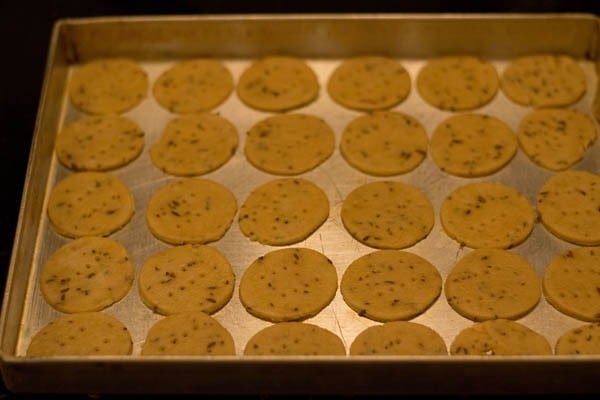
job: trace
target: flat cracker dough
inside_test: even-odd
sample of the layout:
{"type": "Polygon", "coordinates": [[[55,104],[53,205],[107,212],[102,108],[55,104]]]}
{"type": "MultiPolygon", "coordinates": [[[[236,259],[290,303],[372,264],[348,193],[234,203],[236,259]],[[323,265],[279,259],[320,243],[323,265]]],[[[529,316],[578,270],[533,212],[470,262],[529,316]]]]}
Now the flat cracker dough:
{"type": "Polygon", "coordinates": [[[265,328],[255,334],[248,342],[244,351],[244,355],[251,356],[273,355],[280,356],[298,355],[303,356],[346,355],[346,349],[341,339],[336,335],[330,331],[312,324],[295,322],[283,322],[265,328]]]}
{"type": "Polygon", "coordinates": [[[301,320],[316,315],[331,302],[337,292],[337,276],[335,268],[330,260],[319,252],[305,248],[288,248],[270,252],[256,259],[246,270],[241,278],[239,290],[240,300],[248,312],[259,318],[274,322],[301,320]]]}
{"type": "Polygon", "coordinates": [[[463,114],[449,117],[436,127],[431,138],[430,151],[433,160],[441,170],[449,174],[462,177],[477,177],[489,175],[500,170],[511,161],[517,150],[517,139],[510,127],[500,120],[487,115],[469,114],[463,114]]]}
{"type": "Polygon", "coordinates": [[[227,120],[215,114],[204,113],[193,115],[187,115],[168,122],[159,141],[153,145],[150,151],[151,160],[155,165],[166,173],[178,176],[192,176],[206,174],[219,168],[229,161],[236,151],[238,144],[238,134],[236,128],[227,120]]]}
{"type": "Polygon", "coordinates": [[[248,197],[240,208],[239,219],[239,226],[243,234],[250,239],[265,244],[279,246],[297,243],[307,238],[323,224],[329,215],[329,202],[327,197],[321,189],[310,181],[299,178],[295,179],[285,178],[271,181],[256,188],[248,197]]]}
{"type": "Polygon", "coordinates": [[[473,248],[495,248],[506,249],[521,243],[528,237],[533,228],[534,220],[534,212],[527,199],[514,188],[499,183],[487,182],[482,182],[461,186],[446,197],[441,206],[440,217],[444,230],[449,236],[463,245],[473,248]]]}
{"type": "Polygon", "coordinates": [[[481,321],[500,318],[505,319],[517,319],[529,313],[538,303],[541,296],[541,290],[540,279],[532,265],[525,259],[518,255],[505,250],[497,249],[477,249],[460,259],[450,272],[445,281],[444,292],[448,302],[454,310],[463,316],[474,321],[481,321]]]}
{"type": "Polygon", "coordinates": [[[138,286],[141,299],[152,311],[165,315],[169,315],[182,312],[200,311],[210,314],[214,313],[224,307],[231,298],[233,293],[235,277],[231,265],[223,254],[217,249],[203,245],[185,245],[166,249],[152,255],[144,263],[139,274],[138,286]]]}
{"type": "Polygon", "coordinates": [[[237,210],[237,202],[235,197],[226,187],[212,180],[193,178],[188,178],[171,182],[154,193],[148,204],[146,212],[146,221],[152,234],[162,241],[172,244],[197,243],[207,243],[216,241],[223,237],[230,227],[237,210]]]}
{"type": "Polygon", "coordinates": [[[97,237],[83,237],[72,241],[61,247],[51,255],[45,263],[40,276],[40,287],[45,300],[54,308],[65,313],[71,313],[99,311],[121,300],[129,291],[133,283],[135,272],[134,267],[125,248],[120,244],[112,239],[97,237]]]}
{"type": "Polygon", "coordinates": [[[129,222],[135,211],[134,199],[128,188],[116,177],[107,173],[99,172],[81,172],[70,175],[59,182],[50,193],[47,212],[53,227],[59,234],[73,238],[88,236],[106,236],[120,229],[129,222]]]}
{"type": "Polygon", "coordinates": [[[231,334],[215,319],[202,312],[183,312],[162,318],[149,329],[141,350],[141,356],[190,355],[188,356],[212,356],[235,355],[235,346],[231,334]]]}
{"type": "Polygon", "coordinates": [[[391,58],[379,56],[361,56],[347,59],[334,70],[328,82],[328,91],[333,100],[345,107],[357,110],[368,111],[388,109],[401,103],[409,94],[411,87],[411,81],[408,73],[400,63],[391,58]]]}
{"type": "Polygon", "coordinates": [[[341,280],[340,290],[346,304],[361,316],[381,322],[410,319],[422,313],[435,302],[441,292],[442,280],[439,272],[431,263],[417,255],[408,252],[393,250],[380,250],[368,254],[357,259],[348,266],[341,280]]]}
{"type": "Polygon", "coordinates": [[[421,124],[411,116],[396,112],[375,112],[367,115],[360,116],[350,122],[343,131],[340,146],[341,154],[350,165],[365,173],[378,176],[387,176],[396,175],[408,172],[419,166],[426,156],[428,143],[427,133],[421,124]]]}
{"type": "Polygon", "coordinates": [[[245,154],[248,161],[257,168],[268,173],[279,175],[297,175],[313,169],[330,157],[335,147],[335,138],[334,133],[330,126],[322,119],[311,115],[297,113],[276,115],[257,122],[248,132],[245,145],[245,154]]]}
{"type": "Polygon", "coordinates": [[[319,86],[316,75],[308,65],[300,59],[292,57],[275,56],[264,58],[256,61],[242,73],[237,86],[237,93],[240,99],[249,107],[264,111],[282,112],[298,108],[310,103],[317,98],[319,91],[319,86]]]}
{"type": "Polygon", "coordinates": [[[135,107],[147,96],[148,88],[148,80],[146,72],[134,61],[122,58],[106,58],[92,61],[82,65],[75,70],[68,85],[68,93],[72,104],[79,109],[89,114],[104,114],[123,113],[135,107]]]}
{"type": "Polygon", "coordinates": [[[432,204],[421,191],[410,185],[398,182],[382,181],[365,184],[353,190],[345,199],[342,206],[341,214],[342,222],[349,233],[360,242],[371,247],[385,249],[399,249],[408,247],[425,238],[431,230],[434,224],[434,212],[432,204]]]}
{"type": "Polygon", "coordinates": [[[112,115],[96,116],[82,118],[69,124],[60,131],[56,138],[55,148],[57,157],[62,164],[71,169],[77,170],[103,171],[117,168],[126,165],[138,157],[144,146],[144,131],[133,121],[124,117],[112,115]]]}
{"type": "Polygon", "coordinates": [[[454,340],[449,351],[451,355],[541,355],[551,355],[552,351],[551,347],[546,338],[522,324],[509,320],[497,319],[478,323],[460,332],[454,340]]]}
{"type": "Polygon", "coordinates": [[[565,55],[556,55],[541,54],[516,58],[504,71],[501,80],[501,87],[505,95],[514,102],[527,106],[532,106],[537,108],[546,107],[558,107],[570,105],[580,99],[586,91],[586,80],[584,72],[574,59],[565,55]]]}
{"type": "Polygon", "coordinates": [[[51,322],[34,335],[27,349],[27,356],[91,356],[114,355],[129,355],[132,351],[132,340],[128,330],[122,323],[113,317],[99,312],[92,312],[88,313],[79,313],[62,316],[51,322]]]}
{"type": "Polygon", "coordinates": [[[564,170],[572,166],[583,158],[587,150],[596,140],[596,128],[592,119],[586,114],[574,110],[558,109],[541,109],[528,114],[521,122],[518,129],[518,140],[521,148],[532,161],[545,168],[555,171],[564,170]]]}
{"type": "Polygon", "coordinates": [[[424,325],[416,323],[403,321],[396,321],[370,327],[361,332],[355,339],[350,348],[349,354],[354,356],[369,355],[385,356],[426,355],[447,355],[448,351],[444,341],[440,335],[430,328],[424,325]]]}
{"type": "Polygon", "coordinates": [[[205,112],[213,109],[225,101],[233,91],[233,78],[229,70],[219,60],[205,59],[194,59],[177,63],[161,74],[155,82],[153,88],[153,94],[159,104],[173,113],[182,114],[205,112]]]}
{"type": "Polygon", "coordinates": [[[544,294],[549,303],[561,312],[578,319],[586,321],[600,321],[600,247],[582,247],[569,250],[556,257],[548,266],[544,272],[543,283],[544,294]]]}
{"type": "Polygon", "coordinates": [[[449,56],[430,60],[420,71],[417,77],[417,88],[422,98],[431,105],[437,108],[448,111],[459,111],[472,110],[483,106],[491,101],[496,95],[498,88],[498,76],[494,67],[490,64],[475,57],[469,56],[449,56]]]}
{"type": "Polygon", "coordinates": [[[559,173],[550,178],[542,187],[538,193],[537,204],[537,211],[544,226],[554,235],[563,240],[582,245],[600,245],[600,186],[600,176],[591,172],[575,170],[568,170],[559,173]]]}
{"type": "Polygon", "coordinates": [[[600,324],[596,323],[594,324],[587,324],[570,330],[564,333],[558,340],[555,346],[555,354],[560,355],[596,355],[600,354],[600,324]]]}

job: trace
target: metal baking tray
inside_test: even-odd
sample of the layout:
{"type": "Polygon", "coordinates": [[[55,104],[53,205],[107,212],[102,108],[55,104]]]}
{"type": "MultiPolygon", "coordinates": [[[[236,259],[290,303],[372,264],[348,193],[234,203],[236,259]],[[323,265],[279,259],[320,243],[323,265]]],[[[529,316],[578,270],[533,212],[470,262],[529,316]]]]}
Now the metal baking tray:
{"type": "MultiPolygon", "coordinates": [[[[600,356],[535,356],[303,357],[249,357],[241,355],[247,339],[269,323],[247,314],[238,298],[239,279],[252,260],[275,248],[248,241],[235,222],[222,240],[212,244],[228,257],[236,274],[236,287],[232,301],[214,316],[234,335],[237,357],[142,357],[138,354],[148,328],[160,318],[140,302],[136,284],[123,300],[105,310],[128,326],[134,342],[133,355],[121,357],[68,357],[30,358],[23,356],[33,334],[60,314],[44,302],[39,289],[39,271],[50,254],[69,240],[53,232],[45,212],[47,196],[55,182],[72,173],[57,162],[52,152],[56,133],[65,124],[84,116],[67,101],[66,88],[70,73],[81,62],[102,57],[127,56],[140,62],[152,82],[174,62],[191,57],[214,57],[222,60],[236,78],[257,57],[278,53],[304,58],[317,74],[321,88],[317,101],[297,111],[321,116],[334,128],[337,142],[345,125],[359,114],[333,103],[326,91],[327,78],[343,58],[361,54],[383,54],[399,59],[409,72],[414,86],[407,100],[393,109],[412,115],[422,123],[430,136],[436,125],[451,115],[425,104],[415,89],[416,74],[430,57],[448,54],[474,54],[490,61],[500,73],[513,57],[534,53],[565,53],[577,58],[586,75],[589,91],[572,108],[591,114],[597,83],[595,63],[600,49],[600,21],[596,16],[579,14],[521,15],[391,15],[309,15],[126,17],[60,20],[54,27],[8,279],[3,304],[1,324],[1,368],[7,387],[14,392],[153,393],[252,393],[334,393],[563,392],[584,392],[597,387],[600,356]]],[[[446,236],[439,221],[439,206],[446,195],[459,186],[473,181],[498,181],[518,188],[534,204],[538,188],[553,174],[534,165],[520,150],[508,166],[491,176],[472,180],[442,174],[429,157],[414,171],[392,178],[374,178],[349,167],[336,148],[332,157],[319,167],[302,175],[324,189],[330,199],[330,216],[320,229],[299,245],[321,251],[333,261],[340,279],[346,267],[356,258],[374,250],[352,239],[339,220],[342,201],[354,187],[367,182],[388,179],[411,183],[426,193],[436,209],[436,225],[426,239],[407,249],[431,261],[445,278],[457,259],[470,251],[446,236]]],[[[152,165],[147,149],[159,138],[166,123],[176,116],[161,108],[150,93],[146,100],[126,114],[140,124],[146,133],[146,149],[136,161],[112,172],[126,183],[135,195],[136,213],[129,225],[111,236],[126,247],[138,271],[146,257],[168,246],[151,236],[144,222],[145,206],[154,190],[175,179],[152,165]]],[[[269,114],[246,108],[234,93],[216,111],[235,124],[241,143],[233,159],[220,169],[205,176],[229,186],[241,204],[253,188],[275,177],[254,169],[243,157],[245,131],[269,114]]],[[[376,322],[360,317],[344,303],[339,291],[330,306],[308,321],[337,333],[348,348],[357,334],[376,322]]],[[[552,257],[573,246],[552,236],[538,222],[528,240],[512,250],[528,259],[541,275],[552,257]]],[[[584,323],[557,312],[542,298],[537,308],[519,321],[544,335],[552,345],[564,331],[584,323]]],[[[430,309],[413,320],[439,331],[448,346],[459,331],[473,324],[452,310],[442,294],[430,309]]],[[[499,117],[515,130],[528,109],[511,102],[500,91],[491,103],[475,111],[499,117]]],[[[600,144],[597,140],[576,168],[600,172],[600,144]]]]}

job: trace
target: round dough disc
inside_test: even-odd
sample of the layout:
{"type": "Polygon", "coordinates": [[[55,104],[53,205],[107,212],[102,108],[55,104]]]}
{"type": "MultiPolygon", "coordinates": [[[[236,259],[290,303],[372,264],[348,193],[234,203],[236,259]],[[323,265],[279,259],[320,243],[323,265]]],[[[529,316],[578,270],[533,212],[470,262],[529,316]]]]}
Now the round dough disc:
{"type": "Polygon", "coordinates": [[[600,192],[600,176],[587,171],[567,170],[554,175],[543,185],[538,194],[537,205],[537,211],[544,226],[553,234],[559,238],[579,245],[600,245],[600,192]]]}
{"type": "Polygon", "coordinates": [[[252,240],[265,244],[280,246],[299,242],[307,238],[323,224],[329,215],[329,200],[323,191],[309,180],[285,178],[268,182],[254,190],[248,197],[241,207],[239,215],[239,225],[242,233],[252,240]]]}
{"type": "Polygon", "coordinates": [[[407,115],[397,112],[375,112],[370,114],[357,117],[343,131],[340,145],[340,149],[343,156],[350,165],[365,173],[378,176],[390,176],[408,172],[416,168],[424,159],[427,153],[428,140],[426,131],[417,120],[407,115]]]}
{"type": "Polygon", "coordinates": [[[257,168],[268,173],[279,175],[297,175],[313,169],[330,157],[333,152],[335,144],[335,138],[333,130],[324,120],[314,116],[302,114],[281,114],[264,119],[253,126],[248,132],[245,145],[245,155],[249,162],[257,168]]]}
{"type": "Polygon", "coordinates": [[[485,182],[470,184],[460,187],[446,197],[441,206],[440,217],[445,232],[452,238],[461,244],[473,248],[510,248],[524,241],[529,235],[533,228],[534,220],[534,212],[527,199],[514,188],[499,183],[485,182]]]}
{"type": "Polygon", "coordinates": [[[347,59],[335,69],[328,82],[328,91],[333,100],[345,107],[363,111],[383,110],[388,109],[402,102],[409,94],[411,87],[410,76],[400,63],[388,57],[376,56],[364,56],[347,59]]]}
{"type": "Polygon", "coordinates": [[[548,355],[552,354],[552,348],[545,337],[525,326],[519,323],[509,320],[497,319],[478,323],[460,332],[454,340],[449,351],[451,355],[486,355],[490,356],[497,355],[548,355]]]}
{"type": "Polygon", "coordinates": [[[433,160],[441,170],[449,174],[462,177],[477,177],[489,175],[500,170],[511,161],[517,150],[517,139],[513,132],[505,123],[498,119],[487,115],[463,114],[450,117],[437,126],[431,139],[430,151],[433,160]]]}
{"type": "Polygon", "coordinates": [[[27,356],[90,356],[113,355],[129,355],[132,351],[132,340],[128,330],[122,323],[113,317],[99,312],[85,312],[62,316],[51,322],[34,335],[27,349],[27,356]]]}
{"type": "Polygon", "coordinates": [[[99,311],[121,300],[129,291],[134,280],[135,270],[126,250],[122,245],[112,239],[97,237],[83,237],[72,241],[61,247],[49,257],[43,267],[40,278],[40,287],[45,300],[54,308],[65,313],[73,313],[99,311]]]}
{"type": "Polygon", "coordinates": [[[460,259],[446,278],[444,290],[448,302],[454,310],[463,316],[474,321],[481,321],[500,318],[507,319],[517,319],[529,313],[537,304],[541,296],[540,280],[536,271],[527,260],[518,255],[505,250],[497,249],[477,249],[460,259]]]}
{"type": "Polygon", "coordinates": [[[146,356],[153,355],[157,356],[174,355],[214,356],[235,355],[235,346],[231,334],[215,319],[201,312],[183,312],[165,317],[154,324],[150,329],[142,346],[141,355],[146,356]]]}
{"type": "Polygon", "coordinates": [[[207,243],[219,240],[229,229],[237,210],[237,202],[234,196],[227,188],[216,182],[206,179],[197,179],[189,178],[172,182],[158,190],[149,201],[146,213],[146,220],[151,233],[161,240],[171,244],[198,243],[207,243]]]}
{"type": "Polygon", "coordinates": [[[180,176],[188,176],[201,175],[216,170],[227,162],[234,154],[238,145],[238,134],[236,129],[229,121],[215,114],[203,113],[204,114],[188,115],[172,120],[167,124],[161,138],[150,150],[150,155],[153,163],[159,168],[169,174],[180,176]]]}
{"type": "Polygon", "coordinates": [[[355,339],[352,344],[349,351],[350,355],[358,356],[363,355],[382,355],[386,356],[409,355],[447,355],[448,351],[444,341],[440,335],[430,328],[424,325],[416,323],[404,321],[396,321],[370,327],[361,332],[355,339]]]}
{"type": "Polygon", "coordinates": [[[501,87],[505,95],[514,102],[527,106],[540,107],[558,107],[570,105],[582,97],[586,90],[586,80],[584,72],[574,59],[565,55],[542,55],[523,56],[516,59],[504,70],[501,80],[501,87]]]}
{"type": "Polygon", "coordinates": [[[558,256],[549,264],[544,273],[543,282],[544,293],[547,301],[559,311],[577,319],[588,321],[600,321],[600,247],[585,247],[569,250],[558,256]]]}
{"type": "Polygon", "coordinates": [[[291,110],[308,104],[318,98],[319,86],[316,75],[305,62],[297,58],[276,56],[264,58],[255,62],[241,74],[237,88],[237,93],[240,99],[248,106],[259,110],[279,112],[291,110]]]}
{"type": "Polygon", "coordinates": [[[450,111],[460,111],[476,109],[490,102],[496,95],[498,88],[498,76],[494,67],[490,64],[472,56],[455,56],[453,57],[443,57],[431,60],[422,68],[417,77],[417,88],[422,98],[428,103],[440,109],[450,111]]]}
{"type": "Polygon", "coordinates": [[[191,311],[200,311],[211,314],[219,310],[227,304],[233,293],[235,277],[231,265],[221,252],[211,247],[203,245],[186,245],[167,249],[152,255],[144,263],[139,274],[138,286],[141,299],[151,309],[155,312],[165,315],[191,311]]]}
{"type": "Polygon", "coordinates": [[[254,335],[248,342],[244,351],[244,355],[274,355],[278,356],[301,355],[307,356],[328,355],[346,355],[346,349],[341,339],[333,333],[316,325],[306,323],[292,322],[282,322],[263,329],[254,335]]]}
{"type": "Polygon", "coordinates": [[[434,224],[434,213],[433,206],[424,194],[413,186],[399,182],[383,181],[369,183],[358,187],[347,196],[343,203],[341,213],[342,222],[349,233],[356,239],[362,243],[375,248],[401,249],[411,246],[428,235],[434,224]]]}
{"type": "Polygon", "coordinates": [[[521,122],[518,129],[518,141],[525,154],[535,163],[545,168],[555,171],[564,170],[572,166],[583,158],[587,149],[592,145],[596,138],[596,129],[593,121],[588,115],[574,110],[558,109],[544,109],[534,111],[526,116],[521,122]]]}
{"type": "Polygon", "coordinates": [[[340,290],[346,304],[360,315],[370,319],[383,322],[397,320],[410,319],[422,313],[435,302],[441,293],[442,279],[437,269],[426,260],[414,254],[402,251],[392,250],[380,250],[361,257],[350,264],[344,274],[341,281],[340,290]]]}
{"type": "Polygon", "coordinates": [[[597,323],[593,324],[587,324],[570,330],[564,333],[558,340],[555,347],[555,353],[558,355],[576,355],[580,354],[585,355],[596,355],[600,354],[600,324],[597,323]]]}
{"type": "Polygon", "coordinates": [[[62,164],[73,170],[81,170],[102,171],[117,168],[127,164],[139,156],[144,146],[144,131],[133,121],[124,117],[113,115],[95,116],[83,118],[71,123],[61,130],[56,138],[56,156],[62,164]]]}
{"type": "Polygon", "coordinates": [[[233,77],[227,68],[220,61],[208,59],[195,59],[177,63],[159,76],[153,87],[153,94],[160,105],[171,112],[179,114],[186,114],[203,112],[211,110],[219,105],[227,99],[233,90],[233,77]]]}
{"type": "Polygon", "coordinates": [[[289,248],[273,251],[255,260],[246,270],[241,278],[239,292],[241,301],[248,312],[262,319],[275,322],[301,320],[316,315],[331,302],[337,290],[337,276],[335,268],[329,259],[319,252],[305,248],[289,248]]]}
{"type": "Polygon", "coordinates": [[[89,114],[104,114],[123,113],[135,107],[147,96],[148,88],[148,80],[146,72],[134,61],[121,58],[109,58],[91,61],[81,66],[74,71],[68,86],[68,92],[72,104],[79,109],[89,114]]]}
{"type": "Polygon", "coordinates": [[[73,174],[62,180],[54,187],[49,197],[47,212],[52,225],[57,232],[65,236],[74,238],[86,236],[106,236],[120,229],[129,222],[135,211],[134,199],[128,188],[117,178],[107,173],[97,172],[81,172],[73,174]]]}

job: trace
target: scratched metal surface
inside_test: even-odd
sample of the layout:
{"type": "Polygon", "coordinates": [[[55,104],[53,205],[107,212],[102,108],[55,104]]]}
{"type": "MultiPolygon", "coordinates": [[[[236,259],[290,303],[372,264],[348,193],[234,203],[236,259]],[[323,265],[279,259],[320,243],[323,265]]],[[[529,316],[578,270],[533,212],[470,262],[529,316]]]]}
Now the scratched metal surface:
{"type": "MultiPolygon", "coordinates": [[[[330,158],[312,171],[299,175],[312,181],[324,190],[330,200],[330,215],[326,222],[306,240],[289,247],[308,247],[322,252],[333,261],[340,280],[348,264],[357,258],[374,250],[357,242],[344,229],[340,217],[342,201],[351,190],[364,183],[380,180],[394,180],[412,184],[424,192],[435,207],[436,218],[434,228],[425,239],[406,250],[424,257],[437,267],[444,279],[458,259],[472,250],[461,247],[444,233],[439,220],[439,208],[446,195],[463,184],[480,181],[501,182],[516,188],[534,205],[537,191],[553,173],[536,166],[519,150],[513,160],[499,172],[482,178],[470,179],[454,177],[440,171],[429,156],[412,172],[388,178],[378,178],[364,174],[350,167],[343,159],[338,148],[343,128],[361,113],[347,109],[333,102],[326,92],[327,79],[344,58],[339,55],[329,57],[327,44],[321,44],[320,57],[308,52],[304,58],[318,76],[321,90],[316,101],[295,111],[319,116],[329,123],[336,135],[336,149],[330,158]]],[[[111,237],[123,244],[128,251],[138,272],[148,256],[169,246],[155,238],[148,230],[145,221],[145,209],[151,195],[159,188],[177,178],[163,173],[150,162],[149,149],[159,138],[166,123],[177,116],[158,106],[150,91],[148,97],[138,106],[125,114],[144,128],[146,145],[140,157],[130,164],[111,172],[126,183],[135,197],[136,212],[130,223],[111,237]]],[[[14,341],[14,355],[23,356],[33,334],[61,314],[45,303],[39,288],[39,274],[45,261],[59,247],[69,241],[52,230],[44,211],[46,198],[55,183],[73,172],[59,164],[47,146],[36,151],[46,153],[49,171],[47,182],[28,182],[29,185],[46,185],[38,234],[29,244],[32,254],[30,267],[14,267],[13,281],[28,280],[22,296],[11,296],[8,309],[16,308],[22,312],[15,329],[3,333],[14,341]]],[[[239,281],[247,266],[256,258],[276,248],[249,241],[240,231],[236,219],[225,237],[211,245],[222,251],[230,261],[236,274],[236,285],[233,297],[225,307],[214,315],[233,335],[238,356],[242,354],[245,344],[252,335],[270,324],[247,313],[238,298],[239,281]]],[[[240,140],[238,150],[230,161],[218,170],[203,176],[222,183],[234,193],[240,205],[255,187],[277,177],[260,171],[249,164],[244,156],[245,133],[252,125],[271,114],[247,108],[234,93],[214,111],[235,124],[240,140]]],[[[394,55],[410,73],[412,89],[407,99],[392,110],[409,114],[422,123],[430,138],[434,127],[454,113],[438,110],[424,102],[415,88],[417,74],[427,61],[421,50],[394,55]]],[[[345,304],[338,290],[334,299],[319,315],[306,320],[338,334],[348,348],[358,333],[377,323],[359,316],[345,304]]],[[[137,357],[149,327],[161,317],[150,310],[140,300],[136,283],[124,299],[104,311],[124,322],[130,331],[134,342],[133,357],[137,357]]],[[[555,256],[574,246],[552,236],[537,222],[531,235],[524,243],[511,250],[527,258],[535,267],[541,279],[545,267],[555,256]]],[[[473,323],[452,310],[442,293],[436,302],[421,315],[411,320],[427,325],[440,333],[449,348],[454,336],[473,323]]],[[[563,332],[584,323],[557,312],[542,297],[537,307],[519,321],[544,335],[552,345],[563,332]]],[[[520,121],[532,109],[514,104],[499,91],[492,102],[473,112],[499,117],[515,131],[520,121]]],[[[140,61],[152,84],[160,74],[188,53],[177,54],[177,46],[169,48],[163,57],[156,56],[155,45],[140,61]]],[[[574,50],[585,73],[589,90],[572,108],[590,114],[597,81],[594,62],[584,58],[583,48],[574,50]]],[[[545,44],[525,43],[512,49],[506,43],[499,53],[480,51],[500,75],[512,56],[524,51],[545,50],[545,44]]],[[[237,81],[242,71],[258,56],[266,52],[265,48],[257,48],[254,54],[247,46],[237,53],[231,44],[230,55],[220,57],[237,81]]],[[[65,95],[66,79],[56,83],[54,101],[60,102],[57,129],[84,115],[71,106],[65,95]]],[[[600,169],[600,142],[596,141],[583,160],[574,167],[599,173],[600,169]]],[[[68,76],[77,66],[77,62],[66,65],[68,76]]],[[[80,48],[81,54],[91,57],[94,53],[80,48]]],[[[235,39],[236,29],[231,29],[231,39],[235,39]]],[[[465,40],[479,40],[465,34],[465,40]]],[[[55,131],[50,130],[43,134],[54,135],[55,131]]],[[[469,49],[456,47],[457,52],[469,49]]],[[[363,43],[363,50],[370,47],[363,43]]]]}

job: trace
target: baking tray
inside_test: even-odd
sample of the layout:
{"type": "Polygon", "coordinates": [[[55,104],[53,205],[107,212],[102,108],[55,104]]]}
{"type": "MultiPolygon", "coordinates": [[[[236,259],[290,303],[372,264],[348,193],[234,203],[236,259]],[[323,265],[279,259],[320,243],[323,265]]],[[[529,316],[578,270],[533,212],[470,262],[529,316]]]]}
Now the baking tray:
{"type": "MultiPolygon", "coordinates": [[[[125,56],[138,60],[148,73],[151,82],[176,61],[192,57],[214,57],[222,60],[236,78],[257,57],[283,53],[305,59],[317,74],[321,88],[317,101],[296,111],[323,117],[335,131],[337,145],[343,126],[360,114],[335,104],[326,93],[326,79],[343,58],[361,54],[383,54],[399,59],[408,71],[414,86],[407,100],[393,109],[411,115],[421,121],[429,135],[442,120],[452,115],[425,104],[415,89],[416,74],[430,57],[448,54],[473,54],[489,60],[499,72],[517,55],[536,53],[565,53],[577,58],[586,75],[589,91],[572,108],[591,114],[597,83],[595,63],[599,53],[600,20],[592,15],[310,15],[123,17],[60,20],[54,27],[5,294],[1,322],[2,372],[8,389],[18,392],[134,393],[141,392],[281,393],[496,392],[585,392],[597,387],[600,356],[525,356],[297,357],[250,357],[241,355],[248,338],[270,324],[246,313],[238,298],[238,284],[244,270],[255,258],[275,248],[248,241],[235,222],[222,240],[212,244],[228,257],[236,274],[236,288],[231,303],[214,315],[235,337],[237,357],[142,357],[138,354],[148,328],[160,318],[140,302],[136,284],[123,300],[105,310],[128,326],[135,344],[132,357],[66,357],[30,358],[23,356],[33,334],[60,314],[45,303],[39,290],[38,275],[48,255],[69,240],[52,231],[45,212],[46,197],[56,182],[72,173],[57,162],[53,154],[55,134],[62,126],[84,115],[70,105],[65,95],[69,75],[78,64],[99,57],[125,56]]],[[[374,250],[355,241],[344,229],[339,216],[343,198],[357,185],[378,180],[395,180],[413,184],[426,193],[436,209],[436,223],[428,238],[405,250],[420,254],[436,266],[444,279],[457,259],[470,251],[446,236],[439,221],[439,206],[448,193],[467,182],[498,181],[518,188],[533,204],[540,187],[553,173],[536,166],[520,151],[506,168],[485,178],[465,179],[442,174],[429,157],[414,171],[390,178],[377,178],[360,173],[346,164],[337,148],[331,158],[314,170],[301,175],[324,189],[330,200],[330,217],[318,231],[294,247],[309,247],[322,252],[333,261],[340,279],[346,267],[355,259],[374,250]]],[[[175,179],[152,165],[147,149],[159,138],[166,123],[176,116],[158,106],[151,94],[139,106],[125,114],[140,124],[146,133],[146,149],[132,164],[112,172],[129,186],[135,196],[136,214],[125,228],[111,236],[126,247],[138,271],[148,256],[167,247],[150,234],[144,222],[145,206],[156,189],[175,179]]],[[[253,188],[275,177],[252,168],[243,155],[245,132],[255,123],[271,114],[248,109],[234,94],[215,110],[235,124],[241,141],[237,153],[223,168],[204,176],[230,187],[241,204],[253,188]]],[[[309,321],[339,334],[348,348],[356,335],[376,322],[360,317],[343,302],[339,291],[331,304],[309,321]]],[[[573,246],[552,236],[538,222],[529,239],[512,250],[528,258],[541,276],[550,259],[573,246]]],[[[432,307],[412,321],[423,323],[440,333],[448,346],[456,334],[473,323],[452,310],[442,294],[432,307]]],[[[564,331],[584,323],[557,312],[542,298],[537,308],[519,321],[545,335],[552,345],[564,331]]],[[[514,129],[530,109],[512,103],[500,92],[491,103],[475,111],[499,117],[514,129]]],[[[576,168],[600,172],[600,145],[597,141],[576,168]]]]}

